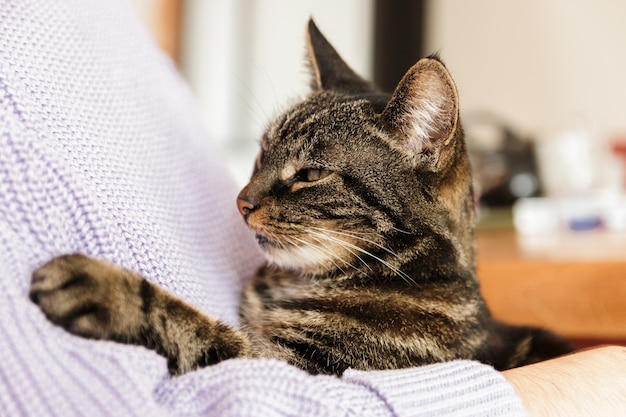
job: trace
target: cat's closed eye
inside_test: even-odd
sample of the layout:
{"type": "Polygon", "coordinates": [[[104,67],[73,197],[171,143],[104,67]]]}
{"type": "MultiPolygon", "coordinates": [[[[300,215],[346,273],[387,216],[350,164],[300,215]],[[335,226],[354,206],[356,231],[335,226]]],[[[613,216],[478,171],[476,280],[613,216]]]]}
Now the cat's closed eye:
{"type": "Polygon", "coordinates": [[[331,170],[314,168],[310,168],[308,169],[304,169],[299,172],[297,176],[299,181],[311,182],[315,182],[327,177],[333,173],[331,170]]]}

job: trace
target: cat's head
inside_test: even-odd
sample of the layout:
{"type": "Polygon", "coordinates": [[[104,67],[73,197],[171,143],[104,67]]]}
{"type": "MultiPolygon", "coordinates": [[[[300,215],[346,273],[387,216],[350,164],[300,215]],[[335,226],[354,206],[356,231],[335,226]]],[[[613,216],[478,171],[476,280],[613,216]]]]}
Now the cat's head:
{"type": "Polygon", "coordinates": [[[469,167],[459,121],[458,97],[455,85],[443,63],[436,57],[422,59],[409,69],[392,95],[383,93],[352,71],[311,21],[308,27],[307,40],[312,80],[310,94],[274,120],[265,131],[251,180],[238,196],[238,208],[257,238],[269,261],[282,267],[320,274],[333,270],[359,270],[364,268],[379,273],[401,274],[398,270],[417,256],[445,250],[458,261],[469,267],[473,267],[473,205],[469,167]]]}

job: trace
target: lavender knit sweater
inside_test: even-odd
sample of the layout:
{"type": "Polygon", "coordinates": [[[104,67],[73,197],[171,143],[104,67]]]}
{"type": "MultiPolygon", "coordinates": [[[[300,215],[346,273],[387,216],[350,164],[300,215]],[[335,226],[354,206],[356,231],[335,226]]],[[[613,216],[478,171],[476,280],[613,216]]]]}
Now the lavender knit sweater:
{"type": "Polygon", "coordinates": [[[471,362],[454,362],[415,369],[365,373],[348,371],[343,378],[312,376],[283,363],[267,360],[232,360],[173,379],[168,376],[164,359],[145,348],[78,338],[49,323],[27,296],[31,271],[55,255],[78,251],[109,260],[134,270],[225,322],[236,325],[238,288],[262,261],[255,245],[239,217],[234,204],[236,190],[207,141],[185,87],[170,62],[155,49],[128,7],[122,0],[0,0],[0,359],[0,416],[323,416],[449,416],[525,416],[520,402],[502,376],[489,367],[471,362]]]}

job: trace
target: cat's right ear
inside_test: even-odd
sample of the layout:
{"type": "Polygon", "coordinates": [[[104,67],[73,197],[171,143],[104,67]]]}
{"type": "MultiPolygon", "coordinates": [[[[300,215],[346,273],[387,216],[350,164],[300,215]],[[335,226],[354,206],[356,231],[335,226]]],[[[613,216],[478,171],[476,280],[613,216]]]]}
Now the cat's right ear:
{"type": "Polygon", "coordinates": [[[375,86],[362,78],[349,67],[319,30],[311,18],[308,23],[307,36],[307,45],[308,59],[311,72],[311,86],[313,90],[330,90],[345,93],[363,93],[376,91],[375,86]]]}
{"type": "Polygon", "coordinates": [[[437,56],[422,59],[409,69],[396,88],[380,118],[381,127],[393,136],[394,146],[416,161],[425,153],[434,155],[438,161],[446,149],[459,133],[459,114],[458,97],[456,87],[447,69],[437,56]]]}

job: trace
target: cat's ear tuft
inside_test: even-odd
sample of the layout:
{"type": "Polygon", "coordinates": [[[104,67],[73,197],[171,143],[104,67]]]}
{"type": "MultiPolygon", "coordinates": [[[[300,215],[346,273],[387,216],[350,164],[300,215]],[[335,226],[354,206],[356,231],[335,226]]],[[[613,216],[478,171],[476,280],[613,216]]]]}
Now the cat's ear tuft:
{"type": "Polygon", "coordinates": [[[459,116],[458,103],[458,97],[456,87],[446,67],[436,55],[422,59],[409,69],[396,88],[389,102],[380,117],[381,127],[392,135],[402,150],[412,156],[426,152],[437,153],[450,143],[456,134],[459,116]]]}
{"type": "Polygon", "coordinates": [[[313,90],[331,90],[346,93],[360,93],[371,92],[376,90],[373,84],[363,79],[348,66],[333,47],[319,30],[311,18],[308,23],[307,36],[307,44],[308,60],[311,72],[311,86],[313,90]]]}

